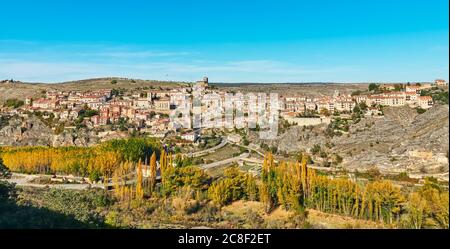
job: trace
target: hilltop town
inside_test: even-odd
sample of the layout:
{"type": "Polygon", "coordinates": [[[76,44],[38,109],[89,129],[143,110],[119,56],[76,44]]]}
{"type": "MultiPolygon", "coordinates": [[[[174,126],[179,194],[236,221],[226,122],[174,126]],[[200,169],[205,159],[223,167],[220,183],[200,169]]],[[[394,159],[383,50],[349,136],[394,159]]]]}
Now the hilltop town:
{"type": "MultiPolygon", "coordinates": [[[[43,119],[53,119],[53,129],[57,128],[59,124],[65,124],[64,128],[72,128],[76,126],[97,127],[103,127],[116,124],[126,125],[131,129],[161,136],[170,131],[177,131],[169,119],[169,114],[184,102],[192,98],[194,91],[203,94],[213,93],[219,95],[221,101],[225,103],[225,95],[230,92],[225,88],[220,89],[208,87],[208,77],[188,86],[169,87],[165,89],[133,89],[129,90],[113,88],[115,79],[111,84],[112,88],[81,91],[74,90],[62,91],[52,90],[42,91],[43,98],[24,97],[15,99],[8,99],[1,109],[2,115],[18,115],[23,117],[34,114],[42,115],[43,119]]],[[[364,104],[364,115],[381,115],[382,106],[391,106],[395,107],[408,106],[425,110],[431,108],[434,104],[433,98],[426,94],[428,90],[440,87],[445,87],[447,83],[442,80],[436,80],[434,84],[389,84],[373,85],[373,89],[363,92],[359,90],[350,94],[341,94],[337,89],[332,96],[321,96],[317,97],[290,94],[280,95],[280,116],[292,124],[305,125],[318,124],[322,122],[329,122],[329,116],[333,114],[352,114],[356,106],[364,104]],[[314,117],[309,119],[305,117],[314,117]]],[[[3,81],[3,84],[14,84],[14,81],[3,81]]],[[[224,106],[222,106],[222,115],[224,112],[224,106]]]]}

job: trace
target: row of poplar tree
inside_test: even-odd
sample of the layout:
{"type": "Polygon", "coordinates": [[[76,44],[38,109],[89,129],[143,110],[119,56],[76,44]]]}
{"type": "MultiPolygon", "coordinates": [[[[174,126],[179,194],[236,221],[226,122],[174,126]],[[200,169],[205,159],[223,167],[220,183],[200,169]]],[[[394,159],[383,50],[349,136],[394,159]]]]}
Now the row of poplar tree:
{"type": "Polygon", "coordinates": [[[302,162],[289,163],[283,162],[275,163],[272,154],[268,153],[264,160],[261,177],[260,199],[264,204],[266,211],[270,212],[275,206],[282,205],[285,209],[303,212],[307,207],[329,213],[334,213],[349,216],[360,219],[370,220],[410,228],[449,228],[449,192],[442,189],[436,181],[428,179],[423,186],[408,193],[399,186],[395,186],[390,180],[378,180],[363,184],[346,178],[331,178],[325,175],[318,175],[316,171],[307,167],[307,156],[303,157],[302,162]]]}
{"type": "Polygon", "coordinates": [[[334,178],[316,173],[316,171],[307,167],[308,157],[304,155],[301,162],[275,162],[273,155],[269,153],[265,156],[260,177],[256,177],[250,174],[241,172],[238,168],[234,167],[227,169],[222,177],[213,179],[202,170],[196,167],[174,166],[183,164],[176,163],[180,156],[173,156],[161,150],[159,161],[160,172],[157,168],[157,157],[156,152],[152,155],[149,166],[145,166],[148,170],[142,170],[142,165],[137,163],[137,179],[134,192],[123,181],[120,185],[118,179],[129,173],[126,168],[133,169],[128,165],[121,166],[116,177],[116,194],[121,200],[133,199],[144,199],[144,188],[148,196],[152,196],[156,193],[160,196],[169,196],[182,187],[187,186],[201,193],[206,193],[208,198],[215,203],[222,206],[238,200],[262,201],[267,214],[279,206],[285,209],[300,214],[306,214],[306,209],[311,209],[368,220],[409,228],[448,228],[448,191],[443,190],[436,182],[428,181],[421,187],[410,192],[405,192],[400,186],[396,186],[390,180],[379,180],[366,183],[357,182],[344,178],[334,178]],[[162,182],[157,185],[157,177],[162,182]],[[142,172],[147,172],[145,178],[142,172]]]}

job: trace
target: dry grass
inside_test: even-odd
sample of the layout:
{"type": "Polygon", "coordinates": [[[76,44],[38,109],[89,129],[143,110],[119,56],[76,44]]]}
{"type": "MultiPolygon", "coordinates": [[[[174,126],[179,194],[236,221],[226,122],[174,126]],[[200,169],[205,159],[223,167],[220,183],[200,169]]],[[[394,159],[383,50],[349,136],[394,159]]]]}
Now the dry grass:
{"type": "Polygon", "coordinates": [[[0,104],[1,104],[6,100],[15,98],[23,100],[28,97],[34,97],[32,98],[41,97],[43,94],[40,92],[45,89],[45,85],[39,84],[22,84],[0,83],[0,104]]]}
{"type": "Polygon", "coordinates": [[[282,208],[283,207],[278,207],[269,214],[265,214],[263,205],[261,202],[253,201],[244,201],[240,200],[222,208],[222,211],[230,213],[237,216],[242,216],[246,215],[249,211],[258,213],[262,217],[267,221],[280,220],[288,220],[293,214],[293,212],[287,211],[282,208]]]}
{"type": "Polygon", "coordinates": [[[263,206],[261,202],[251,201],[244,201],[240,200],[232,203],[229,205],[222,208],[222,211],[232,213],[236,215],[243,215],[249,210],[256,212],[261,215],[264,215],[264,211],[263,206]]]}
{"type": "Polygon", "coordinates": [[[219,161],[230,158],[232,158],[234,153],[239,153],[240,151],[239,147],[231,145],[228,144],[222,148],[214,152],[202,157],[204,159],[205,163],[209,163],[219,161]]]}
{"type": "Polygon", "coordinates": [[[130,90],[140,88],[157,89],[155,90],[170,88],[187,85],[186,83],[180,82],[168,82],[148,80],[137,80],[117,78],[99,78],[97,79],[90,79],[75,81],[51,84],[39,83],[0,83],[0,103],[3,103],[6,99],[17,98],[22,100],[28,97],[37,98],[43,96],[42,91],[55,90],[67,91],[72,90],[83,91],[87,91],[99,89],[106,89],[121,88],[130,90]],[[112,80],[116,80],[117,84],[111,84],[112,80]]]}
{"type": "Polygon", "coordinates": [[[325,213],[316,210],[310,209],[308,211],[308,221],[314,228],[333,229],[375,229],[388,228],[384,224],[371,221],[356,219],[350,217],[333,214],[325,213]]]}
{"type": "MultiPolygon", "coordinates": [[[[361,220],[339,215],[325,213],[312,209],[308,209],[308,216],[307,221],[311,226],[312,228],[325,229],[372,229],[391,228],[383,224],[371,221],[361,220]]],[[[222,211],[237,216],[244,216],[247,212],[252,211],[258,213],[266,222],[271,223],[283,221],[289,221],[293,215],[293,212],[287,211],[280,207],[274,210],[269,214],[265,214],[263,206],[261,202],[249,201],[237,201],[222,208],[222,211]]]]}

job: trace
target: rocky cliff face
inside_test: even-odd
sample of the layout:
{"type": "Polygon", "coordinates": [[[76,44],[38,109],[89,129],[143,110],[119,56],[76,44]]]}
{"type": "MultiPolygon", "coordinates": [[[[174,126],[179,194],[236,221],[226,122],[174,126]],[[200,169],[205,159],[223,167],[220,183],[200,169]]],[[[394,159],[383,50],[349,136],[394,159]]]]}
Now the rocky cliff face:
{"type": "Polygon", "coordinates": [[[96,143],[98,139],[93,132],[88,132],[84,130],[74,131],[68,131],[66,130],[60,134],[55,134],[53,130],[47,126],[39,119],[35,117],[31,117],[26,119],[17,117],[10,118],[7,124],[0,128],[0,146],[88,146],[96,143]]]}
{"type": "Polygon", "coordinates": [[[334,138],[332,142],[336,145],[334,149],[337,152],[343,154],[345,159],[343,165],[349,168],[367,167],[376,166],[382,170],[387,171],[395,171],[424,172],[433,173],[448,172],[448,155],[449,123],[448,119],[449,115],[449,105],[441,105],[435,107],[420,115],[413,109],[407,107],[397,108],[385,108],[385,116],[378,118],[369,118],[351,127],[349,134],[340,137],[334,138]]]}
{"type": "Polygon", "coordinates": [[[408,107],[384,108],[385,116],[365,118],[357,124],[351,125],[348,134],[331,138],[325,136],[326,125],[317,126],[310,130],[302,127],[293,127],[273,141],[264,141],[270,145],[277,146],[279,151],[296,152],[303,150],[307,151],[317,143],[324,148],[326,143],[333,144],[331,148],[327,149],[329,153],[336,153],[344,158],[342,166],[351,169],[359,169],[363,170],[374,166],[385,172],[401,172],[405,171],[419,173],[437,173],[448,172],[449,109],[449,105],[438,105],[419,115],[416,110],[408,107]]]}

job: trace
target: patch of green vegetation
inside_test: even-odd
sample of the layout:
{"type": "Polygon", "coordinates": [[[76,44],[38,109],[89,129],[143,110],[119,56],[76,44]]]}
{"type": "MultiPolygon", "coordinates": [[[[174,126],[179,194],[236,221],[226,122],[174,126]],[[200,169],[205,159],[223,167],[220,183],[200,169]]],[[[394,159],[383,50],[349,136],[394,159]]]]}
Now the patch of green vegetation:
{"type": "Polygon", "coordinates": [[[365,102],[361,102],[355,106],[353,110],[352,116],[352,120],[354,124],[355,124],[359,123],[361,119],[368,107],[365,102]]]}
{"type": "Polygon", "coordinates": [[[99,213],[100,209],[110,205],[114,202],[104,190],[94,190],[80,191],[72,190],[51,189],[47,190],[33,190],[36,191],[43,191],[43,193],[39,193],[29,192],[35,197],[29,197],[32,201],[32,203],[38,206],[42,203],[45,203],[45,207],[51,210],[65,215],[74,217],[78,221],[98,227],[102,225],[103,219],[99,213]]]}
{"type": "Polygon", "coordinates": [[[163,195],[167,196],[176,192],[180,188],[188,186],[194,190],[206,191],[212,180],[210,176],[201,169],[196,167],[189,166],[191,167],[182,167],[174,168],[167,176],[167,180],[164,184],[164,191],[163,195]]]}
{"type": "Polygon", "coordinates": [[[272,146],[270,146],[263,142],[261,142],[260,147],[262,149],[267,152],[271,152],[272,154],[276,154],[278,150],[278,147],[274,145],[272,146]]]}
{"type": "Polygon", "coordinates": [[[212,137],[208,137],[202,138],[202,140],[199,145],[199,148],[204,149],[212,148],[212,147],[216,146],[221,143],[221,139],[220,137],[216,137],[210,136],[212,137]]]}
{"type": "Polygon", "coordinates": [[[0,129],[8,125],[9,123],[9,121],[10,117],[8,116],[0,115],[0,129]]]}
{"type": "Polygon", "coordinates": [[[416,108],[415,108],[418,114],[422,114],[426,112],[426,109],[425,109],[418,107],[416,108]]]}
{"type": "Polygon", "coordinates": [[[428,90],[422,90],[421,92],[421,96],[430,96],[432,97],[434,102],[436,103],[445,104],[449,105],[449,95],[448,91],[446,91],[440,88],[436,87],[433,88],[428,90]]]}
{"type": "Polygon", "coordinates": [[[16,98],[12,99],[7,99],[4,104],[4,107],[9,107],[16,108],[20,107],[24,105],[24,101],[16,99],[16,98]]]}
{"type": "Polygon", "coordinates": [[[380,86],[379,85],[374,83],[370,83],[368,87],[368,90],[371,91],[375,92],[378,91],[380,86]]]}
{"type": "Polygon", "coordinates": [[[11,174],[9,170],[3,163],[3,161],[1,157],[0,158],[0,179],[3,179],[8,178],[12,175],[11,174]]]}
{"type": "Polygon", "coordinates": [[[78,191],[60,190],[38,189],[18,189],[12,184],[6,182],[0,181],[0,228],[30,228],[34,229],[41,228],[55,228],[59,229],[76,228],[101,228],[106,227],[101,214],[98,208],[110,204],[107,200],[106,193],[99,191],[78,191]]]}
{"type": "MultiPolygon", "coordinates": [[[[325,131],[325,135],[326,135],[329,137],[337,136],[341,136],[342,134],[342,132],[348,132],[350,127],[349,123],[347,119],[343,119],[339,117],[336,117],[336,118],[332,120],[325,131]]],[[[357,117],[355,117],[355,120],[359,118],[357,117]]]]}
{"type": "Polygon", "coordinates": [[[278,128],[280,134],[284,133],[288,130],[289,130],[290,127],[294,126],[294,124],[289,123],[287,120],[281,119],[279,123],[278,128]]]}
{"type": "Polygon", "coordinates": [[[408,174],[406,172],[402,172],[396,175],[388,175],[384,178],[396,181],[405,182],[414,183],[418,183],[419,181],[418,179],[410,178],[408,174]]]}
{"type": "Polygon", "coordinates": [[[115,88],[111,90],[111,94],[114,96],[123,96],[123,95],[126,91],[127,90],[123,88],[119,88],[117,89],[115,88]]]}

